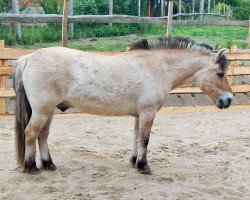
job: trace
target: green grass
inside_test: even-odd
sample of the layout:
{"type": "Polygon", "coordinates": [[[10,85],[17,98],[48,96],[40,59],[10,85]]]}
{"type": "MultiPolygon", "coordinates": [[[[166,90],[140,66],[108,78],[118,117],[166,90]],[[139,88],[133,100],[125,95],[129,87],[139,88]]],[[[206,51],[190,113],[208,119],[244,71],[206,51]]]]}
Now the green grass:
{"type": "MultiPolygon", "coordinates": [[[[75,24],[74,39],[69,39],[69,47],[82,50],[97,51],[125,51],[129,44],[139,39],[144,38],[161,37],[166,35],[166,26],[161,25],[141,24],[114,24],[111,28],[106,24],[75,24]]],[[[215,47],[229,47],[234,44],[241,48],[246,48],[247,46],[248,29],[245,27],[212,26],[211,26],[173,26],[173,35],[176,36],[188,37],[200,43],[205,43],[215,47]]],[[[7,45],[12,46],[20,46],[26,48],[34,48],[34,49],[61,45],[61,24],[51,24],[47,26],[22,27],[22,39],[18,41],[13,35],[11,30],[8,26],[0,25],[0,39],[4,39],[7,45]]]]}

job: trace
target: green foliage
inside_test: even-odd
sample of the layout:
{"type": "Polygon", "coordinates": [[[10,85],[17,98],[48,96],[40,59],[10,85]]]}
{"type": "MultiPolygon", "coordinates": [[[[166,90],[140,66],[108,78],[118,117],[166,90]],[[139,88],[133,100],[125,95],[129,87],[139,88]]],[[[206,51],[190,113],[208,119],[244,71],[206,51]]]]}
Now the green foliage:
{"type": "Polygon", "coordinates": [[[96,15],[98,14],[98,8],[96,2],[96,0],[84,0],[86,1],[79,0],[75,0],[74,3],[73,7],[73,11],[74,15],[85,15],[89,14],[96,15]]]}
{"type": "Polygon", "coordinates": [[[63,0],[33,0],[33,2],[38,3],[43,7],[45,14],[62,14],[63,0]]]}
{"type": "Polygon", "coordinates": [[[78,38],[85,37],[104,37],[121,36],[130,34],[143,32],[143,25],[139,24],[113,24],[111,27],[107,24],[99,24],[93,23],[95,24],[89,23],[91,24],[78,24],[76,27],[76,29],[78,29],[76,37],[78,38]]]}
{"type": "Polygon", "coordinates": [[[245,4],[240,4],[240,6],[238,7],[233,8],[233,18],[239,20],[248,20],[250,15],[250,1],[248,2],[243,3],[245,4]]]}
{"type": "Polygon", "coordinates": [[[0,40],[5,40],[5,42],[7,45],[11,45],[11,46],[15,44],[15,37],[13,33],[11,28],[9,26],[5,25],[0,25],[0,40]]]}
{"type": "MultiPolygon", "coordinates": [[[[74,11],[74,15],[92,14],[93,15],[105,15],[109,14],[109,0],[84,0],[86,1],[78,0],[74,0],[74,3],[73,7],[74,11]]],[[[113,14],[118,14],[133,15],[137,15],[137,1],[135,0],[115,0],[113,6],[113,14]]],[[[147,8],[147,1],[141,1],[141,12],[142,16],[145,16],[147,8]]]]}
{"type": "Polygon", "coordinates": [[[12,2],[9,0],[10,1],[6,0],[0,0],[0,13],[5,13],[10,12],[10,11],[12,7],[12,2]]]}

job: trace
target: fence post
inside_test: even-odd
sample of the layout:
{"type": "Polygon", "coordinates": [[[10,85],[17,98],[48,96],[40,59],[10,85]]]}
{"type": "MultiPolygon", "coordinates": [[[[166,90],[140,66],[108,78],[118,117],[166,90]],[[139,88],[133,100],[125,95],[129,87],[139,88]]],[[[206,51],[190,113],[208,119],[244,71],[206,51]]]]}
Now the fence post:
{"type": "MultiPolygon", "coordinates": [[[[109,15],[113,15],[113,0],[109,0],[109,15]]],[[[112,22],[110,22],[109,24],[110,28],[112,26],[112,22]]]]}
{"type": "Polygon", "coordinates": [[[224,3],[223,12],[224,17],[226,14],[226,5],[224,3]]]}
{"type": "Polygon", "coordinates": [[[200,3],[200,11],[199,14],[200,12],[200,17],[203,18],[204,10],[204,0],[201,0],[200,3]]]}
{"type": "Polygon", "coordinates": [[[141,0],[138,0],[138,17],[140,17],[141,9],[141,0]]]}
{"type": "Polygon", "coordinates": [[[213,0],[214,4],[213,2],[213,13],[216,14],[216,10],[215,9],[216,5],[215,0],[213,0]]]}
{"type": "Polygon", "coordinates": [[[62,25],[62,45],[63,47],[67,47],[68,41],[67,26],[68,10],[69,0],[64,0],[63,14],[62,25]]]}
{"type": "MultiPolygon", "coordinates": [[[[228,78],[230,85],[233,85],[234,79],[234,75],[233,77],[235,67],[237,63],[237,61],[233,60],[234,61],[230,61],[229,64],[229,74],[230,74],[232,75],[228,78]]],[[[230,53],[237,53],[237,47],[236,45],[232,45],[230,48],[230,53]]]]}
{"type": "Polygon", "coordinates": [[[248,46],[250,49],[250,16],[249,18],[249,24],[248,29],[249,27],[248,36],[248,46]]]}
{"type": "Polygon", "coordinates": [[[211,0],[208,0],[208,13],[210,13],[210,8],[211,0]]]}
{"type": "Polygon", "coordinates": [[[168,8],[168,12],[167,27],[167,36],[172,36],[172,22],[173,8],[173,2],[170,0],[169,3],[168,8]]]}
{"type": "Polygon", "coordinates": [[[195,7],[195,0],[192,0],[192,12],[193,16],[192,14],[192,19],[194,19],[195,7]]]}
{"type": "Polygon", "coordinates": [[[220,5],[221,5],[219,1],[218,6],[218,13],[220,16],[221,11],[220,13],[221,9],[220,11],[220,5]]]}
{"type": "MultiPolygon", "coordinates": [[[[20,23],[13,23],[15,33],[19,40],[21,37],[21,27],[20,23]]],[[[12,12],[15,14],[19,14],[19,7],[18,0],[12,0],[12,12]]]]}
{"type": "Polygon", "coordinates": [[[228,9],[228,17],[231,17],[231,6],[229,4],[228,9]]]}
{"type": "Polygon", "coordinates": [[[164,15],[164,1],[166,0],[161,0],[161,17],[165,16],[164,15]]]}
{"type": "Polygon", "coordinates": [[[182,4],[182,0],[179,0],[178,11],[179,16],[180,15],[178,18],[180,21],[181,19],[181,10],[182,4]]]}
{"type": "MultiPolygon", "coordinates": [[[[73,39],[74,35],[74,24],[72,23],[70,23],[69,26],[70,37],[73,39]]],[[[69,16],[73,16],[73,0],[69,0],[69,16]]]]}
{"type": "MultiPolygon", "coordinates": [[[[5,97],[0,97],[0,114],[6,114],[6,101],[5,97]]],[[[0,88],[5,89],[6,87],[6,76],[0,76],[0,88]]],[[[0,59],[0,67],[6,67],[7,65],[7,60],[2,59],[1,61],[0,59]]],[[[4,40],[0,40],[0,52],[2,48],[3,50],[5,45],[4,43],[4,40]]]]}

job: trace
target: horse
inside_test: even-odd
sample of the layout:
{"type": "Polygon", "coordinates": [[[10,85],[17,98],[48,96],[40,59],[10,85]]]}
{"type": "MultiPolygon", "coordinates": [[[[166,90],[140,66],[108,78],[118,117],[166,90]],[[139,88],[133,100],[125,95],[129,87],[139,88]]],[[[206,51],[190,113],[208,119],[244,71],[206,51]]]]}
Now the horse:
{"type": "Polygon", "coordinates": [[[128,51],[113,55],[102,55],[60,47],[45,48],[36,51],[17,60],[14,71],[14,86],[16,97],[15,139],[17,163],[24,173],[36,173],[42,169],[52,171],[56,169],[51,157],[47,141],[55,107],[63,111],[71,107],[77,108],[82,112],[96,115],[117,116],[131,116],[135,117],[134,135],[132,155],[130,159],[131,165],[143,174],[152,174],[147,161],[147,148],[149,141],[150,133],[156,113],[160,110],[172,90],[180,86],[196,82],[201,90],[211,98],[218,108],[223,109],[228,108],[231,104],[233,96],[231,88],[227,78],[228,61],[225,55],[225,48],[218,51],[205,44],[199,44],[187,38],[173,37],[164,37],[166,38],[143,39],[134,43],[128,51]],[[37,139],[39,147],[41,160],[41,169],[37,168],[35,157],[37,139]]]}

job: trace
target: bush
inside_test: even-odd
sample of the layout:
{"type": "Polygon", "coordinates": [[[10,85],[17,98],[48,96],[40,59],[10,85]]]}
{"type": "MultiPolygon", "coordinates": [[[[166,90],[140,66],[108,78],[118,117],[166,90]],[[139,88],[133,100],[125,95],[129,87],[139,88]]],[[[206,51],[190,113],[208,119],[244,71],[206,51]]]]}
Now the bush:
{"type": "Polygon", "coordinates": [[[249,6],[243,6],[245,7],[241,6],[243,7],[237,7],[233,9],[233,18],[237,20],[248,20],[250,15],[250,3],[249,6]]]}
{"type": "Polygon", "coordinates": [[[110,26],[107,24],[101,24],[92,23],[88,24],[79,24],[75,26],[76,31],[77,29],[75,36],[76,38],[85,37],[104,37],[121,36],[143,32],[143,25],[139,24],[114,24],[111,26],[110,26]]]}

